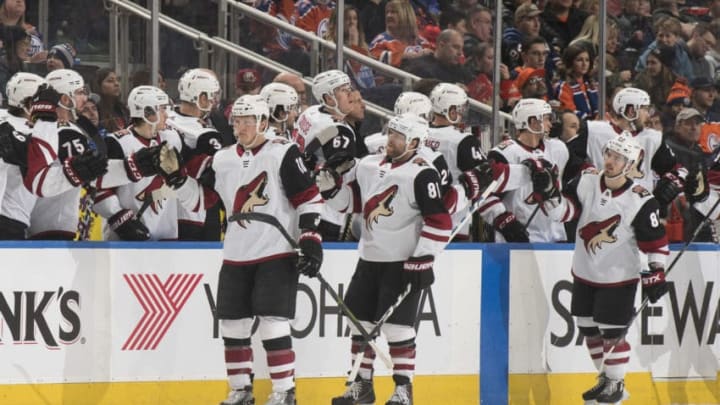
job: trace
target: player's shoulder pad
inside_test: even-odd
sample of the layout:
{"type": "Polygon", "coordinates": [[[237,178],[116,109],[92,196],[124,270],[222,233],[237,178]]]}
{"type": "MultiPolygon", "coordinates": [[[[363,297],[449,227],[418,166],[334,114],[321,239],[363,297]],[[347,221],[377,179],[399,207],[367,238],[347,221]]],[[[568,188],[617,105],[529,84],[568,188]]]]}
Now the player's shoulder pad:
{"type": "Polygon", "coordinates": [[[507,148],[512,146],[515,145],[515,141],[511,139],[508,139],[503,141],[494,147],[493,149],[496,149],[501,151],[507,149],[507,148]]]}
{"type": "Polygon", "coordinates": [[[425,158],[424,158],[420,156],[417,156],[413,158],[412,163],[418,166],[423,167],[429,166],[429,165],[425,158]]]}
{"type": "Polygon", "coordinates": [[[109,135],[117,139],[121,139],[122,138],[125,136],[129,135],[133,132],[127,128],[123,129],[121,129],[117,131],[110,133],[109,135]]]}
{"type": "Polygon", "coordinates": [[[289,140],[283,138],[277,137],[275,137],[271,139],[270,142],[274,144],[279,144],[283,145],[291,143],[289,140]]]}

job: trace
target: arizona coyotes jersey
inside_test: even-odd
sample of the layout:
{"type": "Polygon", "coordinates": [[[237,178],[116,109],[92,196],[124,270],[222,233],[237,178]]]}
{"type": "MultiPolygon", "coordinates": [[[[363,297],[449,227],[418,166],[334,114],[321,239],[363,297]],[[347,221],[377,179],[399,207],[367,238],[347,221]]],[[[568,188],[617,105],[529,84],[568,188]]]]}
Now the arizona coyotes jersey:
{"type": "Polygon", "coordinates": [[[28,124],[27,119],[9,115],[4,123],[0,125],[8,125],[13,132],[12,138],[15,154],[16,155],[4,162],[6,173],[6,184],[4,193],[0,192],[2,199],[0,203],[0,215],[23,223],[29,227],[31,213],[36,201],[37,197],[26,188],[23,181],[23,173],[27,167],[27,151],[32,129],[28,124]]]}
{"type": "MultiPolygon", "coordinates": [[[[273,215],[293,237],[298,237],[298,220],[300,215],[307,213],[319,214],[323,204],[317,188],[304,165],[296,144],[280,139],[272,139],[251,150],[245,150],[239,145],[226,147],[214,155],[206,173],[200,175],[202,185],[190,178],[176,191],[179,199],[185,207],[194,211],[203,210],[222,200],[230,216],[236,213],[259,212],[273,215]]],[[[223,254],[225,261],[237,265],[250,264],[295,255],[294,249],[273,226],[261,221],[229,221],[224,241],[223,254]]]]}
{"type": "MultiPolygon", "coordinates": [[[[145,177],[137,182],[128,184],[112,189],[99,190],[96,197],[95,206],[96,211],[104,217],[108,218],[123,209],[128,209],[138,214],[142,208],[142,214],[139,218],[149,230],[151,240],[159,240],[178,239],[178,206],[174,191],[167,186],[161,176],[157,175],[152,177],[145,177]]],[[[109,158],[118,159],[123,159],[144,148],[158,145],[164,141],[170,146],[182,151],[182,141],[176,131],[169,129],[159,131],[155,138],[149,140],[141,137],[131,128],[111,134],[106,139],[109,158]]],[[[104,240],[119,240],[118,236],[106,225],[104,232],[104,240]]]]}
{"type": "Polygon", "coordinates": [[[308,153],[312,147],[312,153],[317,159],[318,163],[323,163],[328,157],[340,152],[346,152],[354,156],[355,154],[355,135],[354,131],[350,125],[343,121],[337,121],[324,109],[322,105],[313,105],[304,110],[297,120],[295,127],[297,131],[294,141],[298,144],[301,152],[308,153]],[[320,147],[316,147],[313,142],[321,132],[331,126],[335,126],[338,131],[337,135],[320,147]]]}
{"type": "Polygon", "coordinates": [[[586,173],[582,174],[575,188],[564,193],[569,201],[565,208],[564,219],[569,220],[579,215],[577,229],[572,272],[575,277],[586,284],[603,286],[628,284],[636,282],[643,267],[644,260],[640,252],[646,253],[649,263],[657,262],[664,266],[666,257],[669,253],[668,244],[663,225],[659,221],[659,205],[650,192],[642,186],[629,180],[620,189],[612,190],[605,187],[601,173],[586,173]]]}
{"type": "MultiPolygon", "coordinates": [[[[183,150],[183,158],[187,163],[194,158],[201,159],[203,155],[212,156],[216,152],[222,148],[222,138],[219,132],[206,121],[200,118],[184,115],[175,111],[168,112],[167,126],[177,132],[180,136],[184,145],[183,150]]],[[[190,212],[181,206],[178,213],[180,221],[194,224],[198,226],[203,226],[205,222],[205,211],[195,212],[190,212]]]]}
{"type": "MultiPolygon", "coordinates": [[[[674,154],[665,144],[659,131],[649,128],[645,128],[638,133],[632,133],[634,138],[644,150],[641,157],[628,176],[648,190],[653,190],[656,177],[676,168],[676,162],[674,154]]],[[[608,141],[623,132],[619,128],[606,121],[587,121],[588,128],[587,147],[587,153],[591,163],[600,170],[604,167],[603,148],[608,141]]]]}
{"type": "Polygon", "coordinates": [[[392,262],[403,261],[412,256],[437,255],[441,252],[448,240],[452,226],[450,217],[443,204],[437,172],[422,158],[416,155],[402,163],[390,163],[384,155],[370,155],[360,160],[355,171],[355,180],[343,186],[341,190],[328,204],[343,212],[355,212],[363,214],[363,225],[359,246],[359,255],[363,260],[378,262],[392,262]]]}
{"type": "MultiPolygon", "coordinates": [[[[552,138],[542,140],[537,148],[530,148],[515,140],[505,140],[491,150],[488,155],[489,159],[511,164],[518,164],[527,159],[543,159],[558,167],[558,178],[561,178],[569,158],[569,153],[563,141],[552,138]]],[[[533,186],[531,181],[527,181],[517,188],[504,192],[501,197],[495,196],[488,200],[481,209],[481,216],[491,223],[500,214],[506,211],[512,212],[520,223],[526,224],[538,206],[538,202],[532,198],[533,186]]],[[[527,226],[530,242],[555,242],[568,240],[563,225],[553,220],[540,211],[527,226]]],[[[496,241],[505,241],[500,233],[495,232],[496,241]]]]}

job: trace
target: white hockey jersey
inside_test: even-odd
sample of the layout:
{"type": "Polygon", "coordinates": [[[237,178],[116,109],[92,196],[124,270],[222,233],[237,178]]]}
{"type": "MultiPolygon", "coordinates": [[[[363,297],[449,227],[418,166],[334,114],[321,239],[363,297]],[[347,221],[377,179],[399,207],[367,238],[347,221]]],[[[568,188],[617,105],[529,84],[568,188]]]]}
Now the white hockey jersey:
{"type": "Polygon", "coordinates": [[[355,180],[344,186],[328,204],[343,212],[361,212],[363,216],[363,226],[359,246],[359,255],[363,260],[377,262],[392,262],[403,261],[412,256],[437,255],[441,252],[448,240],[452,227],[451,219],[443,204],[440,191],[439,176],[429,163],[417,155],[402,163],[391,163],[382,155],[370,155],[360,160],[355,170],[355,180]]]}
{"type": "MultiPolygon", "coordinates": [[[[634,166],[629,177],[648,190],[652,191],[657,178],[666,172],[675,168],[676,164],[674,154],[665,144],[659,131],[649,128],[645,128],[638,133],[633,133],[634,138],[643,149],[643,156],[634,166]]],[[[622,133],[620,129],[607,121],[588,121],[587,154],[591,162],[598,170],[602,170],[604,166],[603,149],[606,143],[614,137],[622,133]]]]}
{"type": "MultiPolygon", "coordinates": [[[[125,208],[137,213],[146,205],[140,218],[150,232],[150,240],[172,240],[178,238],[178,205],[173,190],[168,187],[161,176],[157,175],[152,177],[145,177],[135,183],[131,183],[112,189],[98,191],[95,203],[95,210],[104,217],[108,218],[125,208]]],[[[131,128],[108,135],[106,139],[109,158],[122,159],[144,148],[158,145],[165,140],[169,146],[182,150],[182,142],[177,132],[171,129],[162,130],[156,137],[150,140],[145,139],[135,133],[131,128]]],[[[105,240],[119,240],[118,236],[106,225],[103,231],[105,240]]]]}
{"type": "Polygon", "coordinates": [[[315,155],[319,164],[324,163],[325,159],[337,152],[342,151],[346,151],[355,156],[355,136],[354,131],[350,125],[343,121],[336,121],[331,114],[325,112],[321,105],[313,105],[304,110],[297,120],[295,126],[296,132],[294,141],[299,147],[301,152],[308,152],[307,148],[314,148],[313,154],[315,155]],[[321,132],[330,126],[334,126],[338,128],[338,135],[320,148],[315,148],[311,144],[318,136],[321,132]]]}
{"type": "MultiPolygon", "coordinates": [[[[298,216],[307,213],[319,214],[323,204],[317,188],[306,169],[296,144],[280,139],[271,139],[254,149],[245,151],[239,144],[227,147],[216,153],[207,169],[214,171],[214,184],[201,185],[191,177],[176,191],[178,198],[185,207],[194,211],[203,211],[221,199],[225,206],[229,216],[243,212],[261,212],[275,216],[293,237],[298,237],[298,216]]],[[[272,225],[260,222],[234,221],[229,222],[224,242],[223,255],[225,261],[237,265],[245,265],[287,256],[295,255],[293,248],[272,225]]]]}
{"type": "MultiPolygon", "coordinates": [[[[181,114],[175,111],[169,111],[166,123],[168,127],[176,131],[180,136],[184,144],[183,155],[186,163],[195,156],[202,155],[206,155],[211,156],[222,148],[222,138],[219,132],[206,120],[181,114]]],[[[205,211],[195,212],[190,212],[181,206],[179,206],[179,221],[201,226],[205,225],[205,211]]]]}
{"type": "MultiPolygon", "coordinates": [[[[23,177],[20,166],[3,162],[1,165],[5,167],[6,172],[4,177],[6,181],[4,193],[0,192],[2,199],[0,206],[0,214],[6,217],[23,223],[28,227],[30,224],[30,216],[37,198],[24,186],[23,177]]],[[[32,131],[26,119],[9,115],[5,121],[13,127],[16,145],[16,150],[21,153],[25,150],[25,156],[20,156],[17,158],[27,160],[27,148],[32,131]]]]}
{"type": "MultiPolygon", "coordinates": [[[[527,159],[543,159],[558,166],[559,178],[561,178],[570,155],[564,142],[557,139],[550,138],[542,141],[537,148],[532,149],[514,140],[507,140],[494,147],[489,154],[489,158],[511,164],[518,164],[527,159]]],[[[494,196],[488,199],[480,211],[483,218],[491,224],[498,215],[506,211],[512,212],[520,223],[525,224],[538,206],[538,202],[532,198],[533,186],[528,175],[527,181],[521,184],[518,188],[512,189],[505,188],[502,197],[494,196]]],[[[530,242],[555,242],[567,240],[564,226],[551,219],[540,210],[527,227],[530,242]]],[[[496,241],[505,241],[500,233],[495,232],[496,241]]]]}
{"type": "Polygon", "coordinates": [[[630,180],[622,187],[616,190],[610,190],[604,184],[602,173],[593,173],[585,172],[569,190],[565,190],[562,204],[550,212],[552,217],[565,221],[579,218],[577,229],[572,271],[573,275],[586,284],[602,286],[622,285],[636,282],[646,262],[642,253],[647,254],[647,262],[665,265],[666,258],[669,253],[664,227],[659,220],[659,205],[650,192],[642,186],[630,180]]]}

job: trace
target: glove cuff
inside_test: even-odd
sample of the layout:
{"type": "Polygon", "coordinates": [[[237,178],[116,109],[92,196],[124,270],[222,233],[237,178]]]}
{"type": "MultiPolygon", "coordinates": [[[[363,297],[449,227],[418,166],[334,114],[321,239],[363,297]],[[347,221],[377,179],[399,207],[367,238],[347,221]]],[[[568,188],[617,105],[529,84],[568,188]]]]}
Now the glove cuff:
{"type": "Polygon", "coordinates": [[[299,239],[300,241],[307,240],[311,240],[316,242],[319,244],[323,243],[322,242],[322,237],[320,233],[314,230],[304,230],[300,236],[299,239]]]}
{"type": "Polygon", "coordinates": [[[49,121],[56,121],[56,110],[57,106],[51,102],[44,100],[33,102],[30,108],[30,114],[33,121],[37,120],[39,118],[49,121]]]}
{"type": "Polygon", "coordinates": [[[114,231],[128,221],[132,219],[134,215],[133,211],[126,209],[120,211],[108,219],[108,224],[111,230],[114,231]]]}
{"type": "Polygon", "coordinates": [[[403,270],[408,271],[425,271],[433,269],[434,257],[435,256],[429,255],[419,257],[411,257],[406,261],[405,261],[403,266],[403,270]]]}
{"type": "Polygon", "coordinates": [[[514,214],[510,212],[506,211],[506,212],[501,214],[496,217],[493,224],[495,228],[500,229],[502,229],[510,223],[516,220],[516,218],[514,214]]]}
{"type": "Polygon", "coordinates": [[[66,177],[71,184],[75,187],[77,187],[83,183],[78,174],[75,170],[72,164],[74,157],[67,157],[63,162],[63,171],[66,177]]]}
{"type": "Polygon", "coordinates": [[[137,182],[143,178],[143,176],[135,161],[135,156],[136,155],[132,154],[124,160],[125,169],[128,177],[132,182],[137,182]]]}
{"type": "Polygon", "coordinates": [[[666,281],[665,277],[665,273],[664,269],[660,268],[656,269],[649,271],[651,272],[646,272],[642,273],[642,283],[643,287],[651,286],[656,284],[663,283],[666,281]]]}

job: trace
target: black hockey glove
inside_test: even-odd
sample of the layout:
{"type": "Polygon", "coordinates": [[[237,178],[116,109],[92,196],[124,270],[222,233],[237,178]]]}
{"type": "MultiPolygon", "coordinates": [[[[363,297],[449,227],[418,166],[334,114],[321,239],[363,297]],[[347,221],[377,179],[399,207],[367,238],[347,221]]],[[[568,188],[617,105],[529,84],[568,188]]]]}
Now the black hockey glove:
{"type": "Polygon", "coordinates": [[[159,158],[157,162],[157,169],[159,174],[163,176],[166,184],[175,189],[180,188],[188,178],[182,167],[182,159],[180,154],[175,147],[170,148],[165,142],[161,147],[159,154],[159,158]]]}
{"type": "Polygon", "coordinates": [[[32,99],[30,108],[31,120],[34,122],[39,119],[47,121],[56,121],[57,119],[56,109],[60,101],[61,95],[54,89],[46,84],[42,84],[38,89],[32,99]]]}
{"type": "Polygon", "coordinates": [[[690,204],[705,201],[709,195],[709,186],[706,174],[703,170],[697,170],[688,174],[685,183],[684,192],[687,199],[690,204]]]}
{"type": "Polygon", "coordinates": [[[324,167],[329,168],[335,170],[338,174],[343,175],[354,167],[356,163],[355,159],[350,153],[346,152],[338,152],[326,160],[324,167]]]}
{"type": "Polygon", "coordinates": [[[331,168],[322,168],[315,177],[316,184],[324,200],[328,200],[333,198],[338,193],[342,186],[343,180],[341,175],[331,168]]]}
{"type": "Polygon", "coordinates": [[[9,163],[13,158],[15,154],[15,148],[13,138],[13,129],[10,125],[6,124],[4,125],[0,125],[0,158],[9,163]]]}
{"type": "Polygon", "coordinates": [[[661,267],[657,267],[647,272],[641,272],[642,286],[642,293],[643,299],[648,298],[651,303],[656,303],[668,290],[665,278],[665,270],[661,267]]]}
{"type": "Polygon", "coordinates": [[[315,277],[318,273],[322,264],[323,259],[322,240],[320,233],[315,230],[303,230],[298,242],[300,250],[297,267],[299,272],[309,277],[315,277]]]}
{"type": "Polygon", "coordinates": [[[492,165],[487,161],[486,161],[469,170],[462,172],[459,177],[458,180],[464,189],[466,198],[474,202],[477,201],[485,190],[494,179],[492,165]]]}
{"type": "Polygon", "coordinates": [[[657,183],[653,194],[655,198],[661,206],[666,206],[672,202],[683,190],[683,180],[675,174],[667,171],[657,183]]]}
{"type": "Polygon", "coordinates": [[[80,185],[94,180],[98,177],[104,175],[107,171],[108,159],[102,156],[96,151],[87,151],[82,154],[66,158],[63,162],[63,170],[65,175],[72,185],[76,187],[80,185]]]}
{"type": "Polygon", "coordinates": [[[415,292],[420,291],[432,285],[435,279],[433,270],[434,256],[430,255],[426,255],[418,257],[411,257],[405,261],[403,267],[402,280],[405,285],[410,284],[411,288],[411,292],[415,292]]]}
{"type": "Polygon", "coordinates": [[[526,243],[529,242],[529,235],[526,229],[511,212],[506,211],[495,218],[493,225],[496,230],[501,233],[506,242],[522,242],[526,243]]]}
{"type": "Polygon", "coordinates": [[[559,183],[557,166],[552,165],[551,163],[541,158],[542,159],[527,159],[521,162],[525,166],[530,170],[530,174],[533,187],[533,191],[532,195],[534,200],[539,203],[543,202],[551,198],[556,197],[559,193],[559,183]]]}
{"type": "Polygon", "coordinates": [[[108,224],[111,230],[115,232],[119,236],[121,240],[128,241],[147,241],[150,237],[150,233],[148,228],[139,220],[135,218],[135,214],[130,210],[125,209],[120,211],[108,219],[108,224]]]}
{"type": "Polygon", "coordinates": [[[149,177],[157,175],[160,161],[160,151],[165,143],[163,141],[163,144],[155,146],[143,148],[135,152],[125,159],[124,163],[127,175],[131,181],[136,182],[145,177],[149,177]]]}

